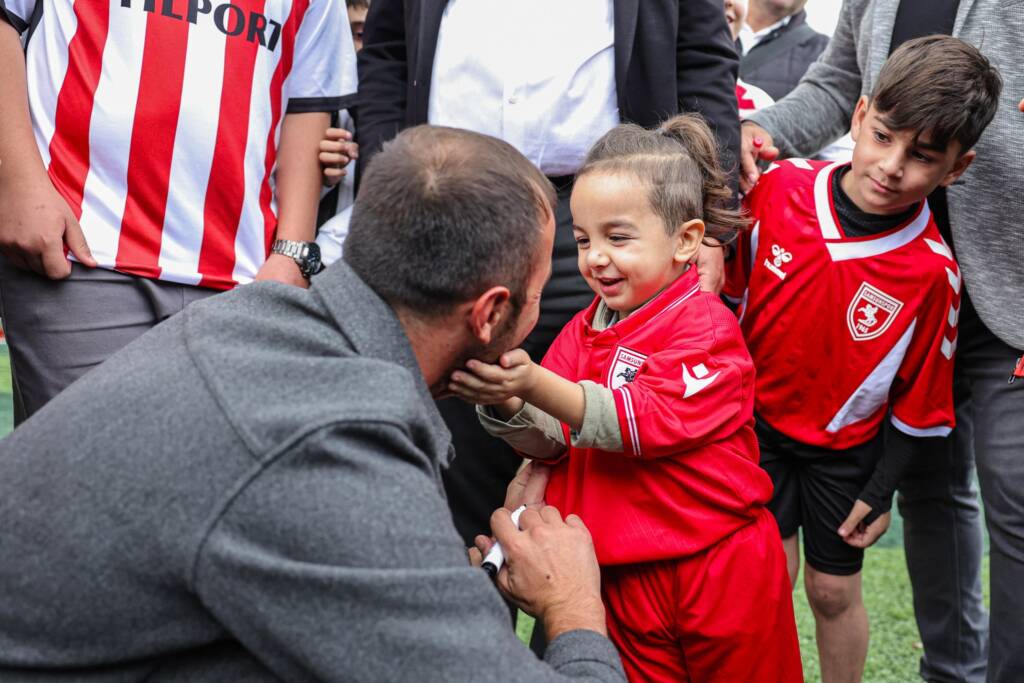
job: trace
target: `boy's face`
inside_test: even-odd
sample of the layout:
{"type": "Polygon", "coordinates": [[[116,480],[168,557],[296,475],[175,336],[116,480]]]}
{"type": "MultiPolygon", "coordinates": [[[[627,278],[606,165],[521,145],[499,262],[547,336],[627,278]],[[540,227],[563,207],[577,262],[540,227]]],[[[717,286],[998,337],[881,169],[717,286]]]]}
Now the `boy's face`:
{"type": "Polygon", "coordinates": [[[851,134],[856,144],[853,151],[852,168],[842,179],[842,188],[858,207],[865,212],[877,214],[894,214],[899,213],[925,198],[938,186],[947,186],[953,182],[967,169],[975,155],[973,150],[961,155],[961,144],[954,140],[944,147],[930,146],[930,135],[926,131],[915,140],[915,130],[892,130],[886,125],[865,96],[858,102],[851,126],[851,134]]]}
{"type": "Polygon", "coordinates": [[[368,11],[368,7],[348,7],[347,9],[354,46],[356,52],[360,51],[363,45],[363,31],[366,18],[368,11]]]}
{"type": "Polygon", "coordinates": [[[742,28],[746,14],[747,6],[747,0],[724,0],[724,6],[726,19],[729,26],[730,32],[733,40],[736,40],[742,28]]]}

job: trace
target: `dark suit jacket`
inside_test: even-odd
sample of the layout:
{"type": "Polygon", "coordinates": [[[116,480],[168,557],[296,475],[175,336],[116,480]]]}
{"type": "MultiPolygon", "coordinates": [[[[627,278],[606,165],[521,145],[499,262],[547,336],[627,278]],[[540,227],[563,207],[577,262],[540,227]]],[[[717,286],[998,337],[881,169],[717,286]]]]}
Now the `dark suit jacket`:
{"type": "MultiPolygon", "coordinates": [[[[823,52],[829,41],[828,36],[816,32],[795,43],[780,55],[752,70],[743,68],[745,81],[762,89],[777,102],[795,88],[809,67],[823,52]]],[[[806,12],[802,10],[794,15],[788,24],[777,29],[763,39],[741,60],[741,64],[774,42],[800,26],[806,24],[806,12]]]]}
{"type": "MultiPolygon", "coordinates": [[[[734,87],[739,62],[726,25],[722,0],[614,0],[615,43],[615,76],[621,119],[650,127],[679,112],[690,111],[702,113],[720,140],[725,167],[732,168],[739,145],[738,114],[734,87]]],[[[438,33],[446,0],[373,0],[366,22],[363,48],[358,57],[359,75],[359,103],[356,118],[362,168],[384,143],[405,127],[427,122],[429,93],[438,33]]]]}

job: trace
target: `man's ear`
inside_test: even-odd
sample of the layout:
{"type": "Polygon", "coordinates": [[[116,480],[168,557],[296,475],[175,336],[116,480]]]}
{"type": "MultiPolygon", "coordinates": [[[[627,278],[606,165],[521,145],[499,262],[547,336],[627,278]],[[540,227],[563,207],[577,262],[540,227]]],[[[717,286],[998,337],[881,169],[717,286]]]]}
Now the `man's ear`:
{"type": "Polygon", "coordinates": [[[495,331],[499,329],[505,317],[510,314],[510,306],[511,294],[509,288],[502,286],[496,286],[487,290],[474,300],[469,311],[468,322],[473,337],[480,343],[484,345],[490,344],[494,336],[495,331]]]}
{"type": "Polygon", "coordinates": [[[858,101],[851,119],[851,137],[855,142],[859,135],[861,127],[866,117],[870,104],[869,98],[863,94],[858,101]]]}
{"type": "Polygon", "coordinates": [[[957,158],[953,166],[940,183],[940,186],[947,187],[955,182],[970,166],[976,156],[976,152],[972,149],[957,158]]]}
{"type": "Polygon", "coordinates": [[[673,259],[677,264],[690,263],[695,259],[701,245],[705,231],[705,223],[700,219],[693,219],[683,223],[678,229],[676,235],[676,248],[673,259]]]}

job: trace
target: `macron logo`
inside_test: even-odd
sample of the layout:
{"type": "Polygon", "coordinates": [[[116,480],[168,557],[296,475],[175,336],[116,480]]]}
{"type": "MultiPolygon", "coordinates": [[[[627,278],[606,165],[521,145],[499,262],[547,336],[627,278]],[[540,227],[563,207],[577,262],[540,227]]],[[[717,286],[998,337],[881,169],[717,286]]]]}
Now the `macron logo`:
{"type": "Polygon", "coordinates": [[[682,367],[682,379],[685,386],[685,390],[683,398],[688,398],[698,393],[714,382],[719,375],[720,371],[709,376],[706,366],[702,363],[693,366],[692,371],[683,362],[682,367]]]}

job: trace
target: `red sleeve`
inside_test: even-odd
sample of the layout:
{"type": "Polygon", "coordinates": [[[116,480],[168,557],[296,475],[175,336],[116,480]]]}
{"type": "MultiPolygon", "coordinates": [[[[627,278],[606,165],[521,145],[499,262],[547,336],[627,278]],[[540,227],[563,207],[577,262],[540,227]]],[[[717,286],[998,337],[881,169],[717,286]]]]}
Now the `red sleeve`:
{"type": "MultiPolygon", "coordinates": [[[[649,356],[633,381],[613,391],[626,456],[654,458],[678,454],[729,436],[749,421],[752,415],[753,364],[743,344],[735,319],[729,319],[732,327],[716,324],[714,333],[726,336],[725,343],[715,343],[709,348],[672,348],[649,356]]],[[[729,315],[723,307],[722,315],[729,315]]]]}
{"type": "Polygon", "coordinates": [[[954,358],[958,335],[957,324],[961,302],[961,273],[956,263],[951,260],[942,280],[929,298],[933,302],[917,321],[911,342],[894,382],[892,393],[892,423],[898,429],[912,437],[947,436],[955,425],[952,383],[954,358]]]}

